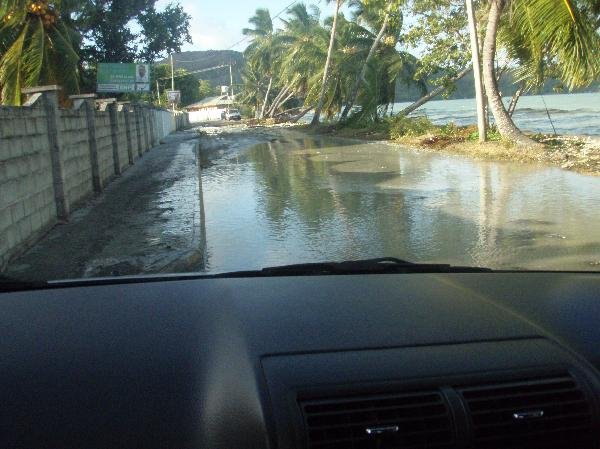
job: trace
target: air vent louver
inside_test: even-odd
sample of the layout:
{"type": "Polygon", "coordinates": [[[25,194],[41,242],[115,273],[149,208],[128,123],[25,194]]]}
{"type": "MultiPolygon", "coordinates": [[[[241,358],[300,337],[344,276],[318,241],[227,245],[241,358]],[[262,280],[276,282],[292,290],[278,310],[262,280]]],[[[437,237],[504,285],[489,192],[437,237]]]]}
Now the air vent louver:
{"type": "Polygon", "coordinates": [[[586,449],[592,447],[592,412],[589,401],[583,391],[569,375],[558,377],[464,388],[460,390],[472,419],[475,447],[479,449],[528,449],[541,448],[545,449],[564,448],[586,449]]]}
{"type": "Polygon", "coordinates": [[[313,449],[389,449],[396,448],[419,449],[437,448],[441,449],[454,447],[454,435],[452,419],[445,399],[438,391],[424,393],[368,396],[334,399],[305,401],[301,402],[308,438],[308,448],[313,449]]]}

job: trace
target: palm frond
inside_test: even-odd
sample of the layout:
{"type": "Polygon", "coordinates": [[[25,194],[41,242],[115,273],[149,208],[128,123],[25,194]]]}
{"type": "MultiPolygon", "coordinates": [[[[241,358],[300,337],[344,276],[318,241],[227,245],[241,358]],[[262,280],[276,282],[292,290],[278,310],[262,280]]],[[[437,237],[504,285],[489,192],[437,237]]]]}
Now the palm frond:
{"type": "Polygon", "coordinates": [[[255,11],[255,15],[249,19],[249,23],[255,27],[253,28],[244,28],[242,31],[244,35],[255,37],[261,37],[266,36],[273,33],[273,24],[269,10],[264,8],[259,8],[255,11]]]}
{"type": "Polygon", "coordinates": [[[78,69],[79,57],[73,48],[72,42],[69,38],[68,28],[64,24],[60,23],[48,30],[48,35],[49,47],[52,53],[52,58],[54,62],[52,66],[56,68],[55,82],[59,84],[63,87],[63,91],[72,94],[79,93],[79,76],[78,69]]]}
{"type": "Polygon", "coordinates": [[[600,37],[596,31],[594,21],[588,16],[578,9],[576,4],[570,0],[521,0],[514,2],[510,17],[509,27],[522,35],[522,44],[531,54],[540,53],[550,63],[556,65],[561,81],[570,89],[587,86],[597,79],[600,73],[600,37]]]}
{"type": "Polygon", "coordinates": [[[44,66],[44,51],[46,36],[42,21],[39,17],[29,21],[30,31],[22,56],[23,60],[23,67],[25,83],[28,86],[33,86],[39,84],[44,66]]]}
{"type": "Polygon", "coordinates": [[[6,25],[10,26],[14,26],[23,23],[27,14],[27,7],[30,1],[26,0],[2,0],[0,3],[0,16],[3,20],[6,25]]]}
{"type": "Polygon", "coordinates": [[[23,86],[23,74],[22,70],[23,60],[23,53],[29,29],[28,23],[25,23],[18,36],[0,60],[0,85],[2,88],[2,103],[8,105],[21,105],[21,90],[23,86]]]}

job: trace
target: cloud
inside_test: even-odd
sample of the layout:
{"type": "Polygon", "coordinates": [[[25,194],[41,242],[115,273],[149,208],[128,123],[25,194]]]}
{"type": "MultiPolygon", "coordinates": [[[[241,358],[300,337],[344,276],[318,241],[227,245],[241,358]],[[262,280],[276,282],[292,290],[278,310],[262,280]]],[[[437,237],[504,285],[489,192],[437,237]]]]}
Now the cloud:
{"type": "Polygon", "coordinates": [[[221,49],[229,47],[233,42],[231,41],[232,31],[228,28],[226,24],[220,23],[202,23],[202,21],[198,21],[192,25],[190,32],[192,36],[193,43],[190,47],[194,49],[206,50],[211,49],[221,49]]]}
{"type": "MultiPolygon", "coordinates": [[[[180,2],[186,12],[191,16],[190,27],[190,32],[193,43],[184,45],[183,51],[222,49],[228,48],[243,37],[237,24],[232,23],[228,18],[219,16],[214,9],[217,9],[206,4],[202,5],[196,0],[184,0],[180,2]]],[[[159,0],[157,4],[158,9],[167,5],[171,0],[159,0]]],[[[237,51],[241,48],[235,48],[237,51]]]]}

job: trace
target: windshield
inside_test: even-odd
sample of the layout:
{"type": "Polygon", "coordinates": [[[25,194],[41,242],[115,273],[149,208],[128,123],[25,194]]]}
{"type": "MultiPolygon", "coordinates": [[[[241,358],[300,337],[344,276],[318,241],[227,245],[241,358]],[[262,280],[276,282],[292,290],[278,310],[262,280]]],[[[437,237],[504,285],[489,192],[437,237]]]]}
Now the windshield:
{"type": "Polygon", "coordinates": [[[600,5],[594,0],[481,1],[477,0],[264,0],[219,2],[183,0],[105,1],[0,0],[0,270],[4,278],[41,281],[170,273],[220,273],[293,264],[395,257],[409,262],[518,270],[600,271],[600,5]]]}

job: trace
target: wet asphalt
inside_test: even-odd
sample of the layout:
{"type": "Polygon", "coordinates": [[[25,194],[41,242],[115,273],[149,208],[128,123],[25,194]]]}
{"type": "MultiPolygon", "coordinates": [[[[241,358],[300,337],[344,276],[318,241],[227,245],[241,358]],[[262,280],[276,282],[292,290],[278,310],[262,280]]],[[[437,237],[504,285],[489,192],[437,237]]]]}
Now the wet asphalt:
{"type": "Polygon", "coordinates": [[[200,136],[194,129],[175,133],[165,138],[160,145],[147,152],[121,175],[113,180],[104,191],[73,212],[68,222],[58,224],[23,255],[10,262],[5,274],[22,279],[49,280],[159,273],[174,271],[196,271],[202,269],[204,244],[199,161],[198,157],[200,136]]]}
{"type": "Polygon", "coordinates": [[[205,269],[206,243],[205,220],[202,193],[202,171],[216,160],[256,144],[270,140],[275,135],[271,131],[247,128],[236,124],[219,123],[215,126],[206,124],[187,130],[174,133],[162,140],[160,145],[152,148],[119,176],[112,180],[101,194],[95,196],[74,210],[68,222],[57,224],[22,255],[12,260],[3,275],[23,280],[59,280],[152,274],[201,272],[205,269]]]}

